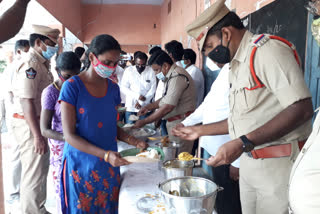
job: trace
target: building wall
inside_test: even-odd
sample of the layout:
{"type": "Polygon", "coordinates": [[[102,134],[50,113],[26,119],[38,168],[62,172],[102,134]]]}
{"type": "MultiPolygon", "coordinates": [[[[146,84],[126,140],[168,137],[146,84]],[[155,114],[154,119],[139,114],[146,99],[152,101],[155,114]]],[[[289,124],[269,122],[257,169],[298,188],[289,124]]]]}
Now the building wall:
{"type": "Polygon", "coordinates": [[[230,9],[235,10],[235,11],[241,18],[246,16],[251,13],[252,13],[266,5],[274,1],[275,0],[245,0],[247,1],[239,0],[231,0],[230,3],[230,9]]]}
{"type": "Polygon", "coordinates": [[[141,51],[147,53],[148,53],[149,49],[148,45],[121,45],[121,49],[128,53],[133,53],[137,51],[141,51]]]}
{"type": "MultiPolygon", "coordinates": [[[[195,40],[189,37],[185,31],[185,27],[189,24],[198,16],[204,11],[204,0],[168,0],[164,0],[164,1],[161,7],[161,43],[164,48],[164,44],[172,40],[176,40],[181,42],[185,48],[191,48],[199,53],[195,40]],[[172,12],[168,13],[168,5],[170,1],[171,1],[171,11],[172,12]]],[[[270,3],[275,0],[249,0],[245,1],[241,0],[227,0],[226,3],[230,9],[235,11],[240,17],[243,17],[270,3]]],[[[197,65],[200,66],[201,58],[200,54],[198,54],[197,65]]],[[[216,0],[210,0],[212,5],[216,0]]]]}
{"type": "Polygon", "coordinates": [[[36,0],[45,8],[58,20],[75,35],[81,40],[82,40],[81,29],[82,25],[81,24],[81,0],[52,0],[54,1],[48,0],[36,0]]]}
{"type": "Polygon", "coordinates": [[[160,20],[160,6],[148,5],[90,5],[86,4],[82,6],[82,25],[84,42],[89,43],[97,34],[110,34],[116,38],[120,43],[122,45],[137,45],[160,44],[160,35],[161,31],[160,20]]]}

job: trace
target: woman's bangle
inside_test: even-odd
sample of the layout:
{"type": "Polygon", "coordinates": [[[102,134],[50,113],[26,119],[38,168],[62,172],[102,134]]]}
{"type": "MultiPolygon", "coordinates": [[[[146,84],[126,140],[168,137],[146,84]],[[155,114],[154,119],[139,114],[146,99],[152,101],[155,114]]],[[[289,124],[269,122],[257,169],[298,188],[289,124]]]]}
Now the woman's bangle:
{"type": "Polygon", "coordinates": [[[104,156],[105,163],[106,162],[108,162],[108,158],[109,158],[110,151],[107,151],[104,156]]]}

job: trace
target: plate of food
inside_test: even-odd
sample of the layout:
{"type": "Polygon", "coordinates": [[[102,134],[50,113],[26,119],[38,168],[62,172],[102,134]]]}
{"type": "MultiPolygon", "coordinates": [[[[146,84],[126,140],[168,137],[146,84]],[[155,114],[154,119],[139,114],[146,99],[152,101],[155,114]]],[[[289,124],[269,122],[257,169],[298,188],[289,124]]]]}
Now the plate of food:
{"type": "Polygon", "coordinates": [[[120,153],[121,157],[132,163],[148,163],[157,162],[161,160],[164,160],[164,153],[161,148],[155,147],[150,147],[145,150],[142,150],[138,148],[129,149],[121,151],[120,153]]]}
{"type": "Polygon", "coordinates": [[[131,114],[133,115],[130,115],[128,119],[132,121],[138,121],[139,120],[139,116],[135,115],[131,114]]]}
{"type": "Polygon", "coordinates": [[[143,128],[133,129],[131,125],[131,128],[130,125],[125,125],[122,129],[130,135],[143,141],[145,141],[150,137],[156,134],[156,131],[148,128],[143,128]]]}

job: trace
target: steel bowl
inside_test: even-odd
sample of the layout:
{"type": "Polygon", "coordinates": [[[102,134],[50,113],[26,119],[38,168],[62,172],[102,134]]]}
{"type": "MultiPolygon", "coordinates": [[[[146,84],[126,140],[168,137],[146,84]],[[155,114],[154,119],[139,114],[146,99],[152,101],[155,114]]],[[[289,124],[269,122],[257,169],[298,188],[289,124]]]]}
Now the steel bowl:
{"type": "Polygon", "coordinates": [[[148,137],[150,137],[156,134],[156,131],[149,128],[131,129],[133,128],[124,128],[122,129],[130,135],[134,136],[134,137],[146,142],[148,139],[148,137]],[[140,135],[136,133],[139,131],[142,130],[146,133],[144,135],[140,135]]]}
{"type": "Polygon", "coordinates": [[[167,145],[169,146],[162,146],[164,145],[160,142],[156,143],[156,146],[162,149],[165,155],[164,161],[166,161],[176,159],[178,154],[177,153],[178,149],[180,146],[180,145],[174,142],[171,142],[167,145]]]}
{"type": "Polygon", "coordinates": [[[164,161],[162,168],[164,175],[166,179],[171,179],[171,178],[187,176],[192,176],[194,164],[194,161],[186,161],[174,160],[164,161]]]}
{"type": "Polygon", "coordinates": [[[194,177],[179,177],[170,179],[159,184],[159,188],[164,202],[165,202],[165,208],[167,214],[212,214],[213,212],[217,193],[223,189],[210,180],[204,178],[194,177]]]}

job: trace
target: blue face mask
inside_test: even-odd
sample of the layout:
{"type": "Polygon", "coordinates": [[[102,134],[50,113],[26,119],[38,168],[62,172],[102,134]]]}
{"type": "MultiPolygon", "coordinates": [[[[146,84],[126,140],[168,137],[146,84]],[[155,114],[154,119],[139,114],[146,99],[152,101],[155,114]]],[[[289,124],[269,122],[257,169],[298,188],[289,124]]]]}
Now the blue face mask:
{"type": "Polygon", "coordinates": [[[162,70],[161,72],[156,75],[156,76],[159,80],[164,81],[166,78],[163,73],[162,70]]]}
{"type": "Polygon", "coordinates": [[[59,46],[52,47],[45,44],[47,50],[46,51],[42,51],[42,53],[43,57],[47,59],[48,60],[49,60],[58,52],[59,46]]]}
{"type": "Polygon", "coordinates": [[[179,61],[181,62],[183,68],[185,69],[187,66],[188,65],[184,63],[184,60],[179,61]]]}

